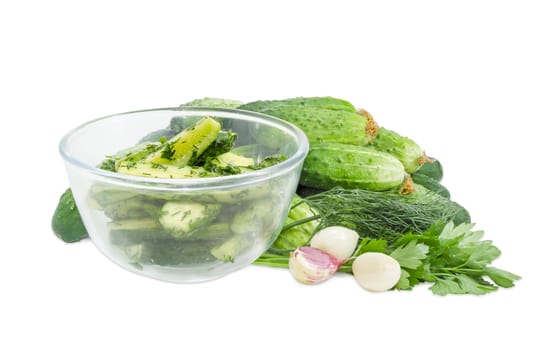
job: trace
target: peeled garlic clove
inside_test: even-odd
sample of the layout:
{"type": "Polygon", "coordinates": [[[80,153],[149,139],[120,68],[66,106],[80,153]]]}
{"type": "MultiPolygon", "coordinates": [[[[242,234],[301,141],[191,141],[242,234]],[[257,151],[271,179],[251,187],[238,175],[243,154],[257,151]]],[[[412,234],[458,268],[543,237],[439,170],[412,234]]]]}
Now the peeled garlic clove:
{"type": "Polygon", "coordinates": [[[300,247],[293,251],[290,256],[289,263],[289,269],[295,279],[300,282],[306,284],[314,284],[322,282],[328,279],[335,274],[343,262],[328,253],[316,248],[310,247],[300,247]]]}
{"type": "Polygon", "coordinates": [[[396,285],[400,278],[401,272],[400,265],[397,260],[386,254],[374,252],[368,252],[359,256],[353,261],[352,268],[353,275],[360,286],[367,290],[379,292],[388,290],[396,285]]]}
{"type": "Polygon", "coordinates": [[[330,226],[318,231],[311,240],[310,245],[312,247],[320,249],[330,254],[340,260],[345,260],[352,256],[356,248],[358,242],[359,236],[357,232],[348,228],[340,226],[330,226]]]}

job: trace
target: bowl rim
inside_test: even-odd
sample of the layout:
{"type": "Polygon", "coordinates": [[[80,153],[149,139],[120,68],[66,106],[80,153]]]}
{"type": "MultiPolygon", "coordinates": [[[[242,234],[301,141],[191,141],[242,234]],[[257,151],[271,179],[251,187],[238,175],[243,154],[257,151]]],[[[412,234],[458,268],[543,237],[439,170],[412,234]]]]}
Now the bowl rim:
{"type": "Polygon", "coordinates": [[[189,188],[198,189],[231,186],[238,184],[249,184],[263,181],[272,177],[278,176],[292,170],[295,166],[304,160],[309,150],[309,142],[304,132],[294,124],[273,116],[261,113],[230,108],[210,107],[179,106],[138,110],[112,114],[90,120],[68,131],[61,139],[58,146],[59,152],[64,161],[78,168],[95,175],[117,182],[123,182],[136,186],[149,188],[153,185],[158,186],[164,185],[166,189],[189,188]],[[293,134],[297,142],[297,148],[295,153],[285,160],[272,166],[247,173],[212,177],[176,179],[151,178],[124,174],[101,169],[97,166],[92,166],[80,160],[69,152],[69,144],[72,138],[80,131],[91,125],[107,119],[141,113],[170,112],[199,112],[204,114],[211,112],[215,116],[225,117],[238,116],[245,120],[260,119],[270,124],[274,124],[293,134]]]}

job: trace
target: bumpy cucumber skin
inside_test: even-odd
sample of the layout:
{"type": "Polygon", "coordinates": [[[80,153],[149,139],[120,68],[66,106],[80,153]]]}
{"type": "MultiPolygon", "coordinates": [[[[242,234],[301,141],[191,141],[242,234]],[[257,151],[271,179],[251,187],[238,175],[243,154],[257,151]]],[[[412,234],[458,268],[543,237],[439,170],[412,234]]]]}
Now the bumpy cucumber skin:
{"type": "MultiPolygon", "coordinates": [[[[307,244],[315,232],[316,227],[320,224],[320,220],[315,220],[299,224],[301,225],[294,226],[280,233],[278,237],[272,245],[272,248],[291,251],[307,244]]],[[[317,213],[305,202],[303,202],[301,197],[297,195],[294,195],[287,218],[285,219],[284,226],[291,224],[300,220],[315,216],[317,213]]]]}
{"type": "Polygon", "coordinates": [[[83,223],[72,193],[71,189],[67,189],[61,196],[53,216],[51,225],[52,229],[56,236],[65,242],[70,243],[79,241],[88,237],[87,231],[83,223]]]}
{"type": "Polygon", "coordinates": [[[442,165],[439,160],[436,159],[432,157],[430,157],[430,161],[425,163],[424,165],[415,173],[424,175],[429,177],[435,180],[436,181],[441,181],[443,177],[443,169],[442,165]]]}
{"type": "Polygon", "coordinates": [[[212,97],[203,97],[205,98],[196,99],[186,103],[182,104],[181,107],[190,106],[212,107],[229,108],[236,108],[244,103],[238,100],[225,99],[212,97]]]}
{"type": "Polygon", "coordinates": [[[423,166],[424,152],[418,144],[408,137],[402,136],[395,132],[384,128],[380,128],[377,135],[369,147],[371,147],[383,152],[391,154],[399,159],[408,173],[414,173],[423,166]]]}
{"type": "Polygon", "coordinates": [[[426,175],[418,173],[414,173],[416,174],[412,174],[412,179],[415,184],[419,184],[432,191],[446,198],[450,198],[450,193],[448,189],[436,180],[426,175]]]}
{"type": "Polygon", "coordinates": [[[330,97],[298,97],[296,98],[292,98],[280,100],[265,100],[252,102],[239,106],[238,108],[264,113],[265,111],[282,107],[311,107],[337,111],[355,112],[355,107],[349,102],[341,99],[330,97]]]}
{"type": "Polygon", "coordinates": [[[373,136],[368,134],[366,130],[368,123],[366,119],[356,113],[353,106],[349,103],[342,100],[326,98],[303,98],[299,99],[293,99],[273,101],[258,101],[238,107],[241,109],[258,112],[274,116],[285,120],[297,126],[307,135],[309,142],[334,142],[359,145],[365,145],[373,140],[373,136]]]}
{"type": "Polygon", "coordinates": [[[407,175],[402,164],[398,159],[389,154],[365,147],[336,143],[312,143],[307,158],[305,159],[300,180],[300,185],[316,188],[327,189],[337,186],[345,188],[356,188],[377,191],[382,191],[400,188],[407,175]]]}
{"type": "Polygon", "coordinates": [[[358,145],[365,145],[371,141],[370,137],[366,132],[367,120],[353,112],[328,110],[324,109],[308,107],[303,108],[285,107],[273,110],[269,110],[266,114],[273,115],[282,119],[286,120],[300,128],[307,136],[309,142],[335,142],[358,145]]]}

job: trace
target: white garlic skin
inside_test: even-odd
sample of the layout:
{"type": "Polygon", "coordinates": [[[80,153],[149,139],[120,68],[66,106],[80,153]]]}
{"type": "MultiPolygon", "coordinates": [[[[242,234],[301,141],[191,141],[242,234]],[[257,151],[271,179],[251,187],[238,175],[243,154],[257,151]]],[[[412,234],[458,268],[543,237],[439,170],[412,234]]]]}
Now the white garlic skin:
{"type": "Polygon", "coordinates": [[[353,261],[352,268],[353,275],[360,286],[369,291],[379,292],[389,290],[397,284],[400,278],[401,272],[400,265],[395,259],[388,255],[382,253],[372,252],[368,252],[359,256],[353,261]]]}
{"type": "Polygon", "coordinates": [[[298,281],[305,284],[316,284],[325,281],[335,274],[341,265],[342,262],[328,253],[316,248],[310,247],[300,247],[293,251],[290,256],[289,263],[289,269],[294,278],[298,281]]]}
{"type": "Polygon", "coordinates": [[[357,232],[348,228],[340,226],[330,226],[319,231],[314,235],[310,242],[310,246],[324,251],[330,254],[340,260],[345,260],[352,256],[357,246],[359,237],[357,232]]]}

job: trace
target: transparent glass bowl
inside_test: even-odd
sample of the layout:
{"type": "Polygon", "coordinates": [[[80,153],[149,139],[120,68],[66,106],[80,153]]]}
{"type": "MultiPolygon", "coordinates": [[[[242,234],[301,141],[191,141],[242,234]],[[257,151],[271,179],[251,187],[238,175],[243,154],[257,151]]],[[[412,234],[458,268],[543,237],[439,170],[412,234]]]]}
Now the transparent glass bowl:
{"type": "Polygon", "coordinates": [[[64,160],[71,188],[84,223],[91,239],[101,252],[118,265],[132,272],[164,281],[188,283],[206,281],[220,277],[249,265],[269,248],[280,232],[297,186],[301,170],[309,145],[303,132],[291,124],[277,118],[250,112],[230,109],[188,107],[147,110],[113,115],[91,121],[69,132],[60,142],[60,152],[64,160]],[[179,179],[161,179],[133,176],[102,170],[98,166],[107,156],[134,145],[150,132],[168,127],[173,117],[195,118],[212,116],[222,123],[224,129],[230,129],[238,133],[237,146],[248,145],[249,156],[260,159],[266,155],[276,153],[285,155],[287,159],[273,166],[243,174],[218,177],[179,179]],[[215,209],[215,217],[188,236],[175,237],[164,230],[158,219],[168,203],[192,203],[200,208],[215,209]]]}

